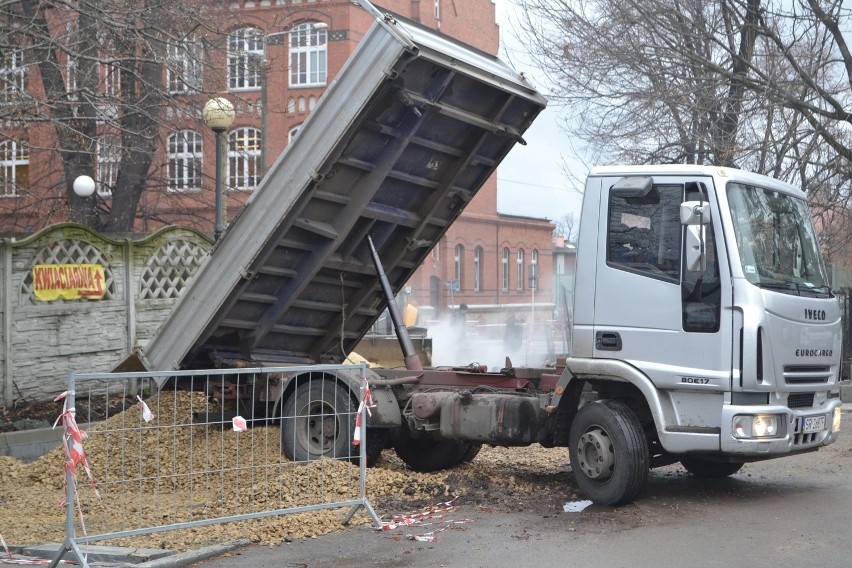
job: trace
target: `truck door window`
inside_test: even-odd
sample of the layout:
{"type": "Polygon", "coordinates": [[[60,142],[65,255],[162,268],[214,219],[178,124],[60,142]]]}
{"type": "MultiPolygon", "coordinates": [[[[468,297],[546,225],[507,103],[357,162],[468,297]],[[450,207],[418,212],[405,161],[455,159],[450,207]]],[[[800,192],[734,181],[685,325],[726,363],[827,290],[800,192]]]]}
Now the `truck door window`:
{"type": "MultiPolygon", "coordinates": [[[[701,272],[684,270],[681,286],[682,298],[682,323],[684,331],[690,332],[711,333],[717,332],[720,326],[721,304],[721,285],[715,239],[712,222],[705,225],[705,241],[706,269],[701,272]]],[[[685,184],[684,201],[707,201],[707,191],[694,182],[685,184]]]]}
{"type": "Polygon", "coordinates": [[[620,197],[610,193],[609,204],[607,248],[607,264],[614,268],[677,284],[680,280],[682,227],[679,218],[679,206],[683,199],[683,185],[655,185],[648,194],[641,197],[620,197]]]}

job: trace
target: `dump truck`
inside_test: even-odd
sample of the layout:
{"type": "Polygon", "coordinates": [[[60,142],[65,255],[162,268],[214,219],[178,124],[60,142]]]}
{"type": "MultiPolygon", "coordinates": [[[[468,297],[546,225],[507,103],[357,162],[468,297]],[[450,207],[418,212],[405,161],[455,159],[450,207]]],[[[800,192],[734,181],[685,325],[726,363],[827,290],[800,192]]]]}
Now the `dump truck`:
{"type": "MultiPolygon", "coordinates": [[[[217,243],[157,333],[130,356],[137,368],[152,371],[233,367],[275,367],[341,363],[386,308],[390,308],[406,368],[368,370],[366,378],[375,403],[367,420],[367,462],[392,448],[409,467],[426,472],[450,468],[474,458],[482,445],[566,447],[576,484],[594,502],[613,505],[636,499],[653,467],[681,462],[695,476],[723,477],[737,472],[745,463],[815,450],[837,440],[840,422],[840,310],[828,282],[803,191],[774,179],[734,169],[685,165],[593,168],[586,181],[578,244],[571,352],[552,365],[516,368],[507,357],[505,367],[494,371],[475,364],[433,368],[420,363],[392,300],[542,110],[547,102],[524,78],[496,58],[401,18],[383,14],[367,33],[307,121],[217,243]]],[[[360,378],[345,372],[324,374],[321,389],[295,373],[278,377],[263,390],[265,402],[252,410],[281,421],[283,451],[294,460],[352,455],[352,428],[352,413],[335,415],[335,407],[359,401],[360,378]]]]}

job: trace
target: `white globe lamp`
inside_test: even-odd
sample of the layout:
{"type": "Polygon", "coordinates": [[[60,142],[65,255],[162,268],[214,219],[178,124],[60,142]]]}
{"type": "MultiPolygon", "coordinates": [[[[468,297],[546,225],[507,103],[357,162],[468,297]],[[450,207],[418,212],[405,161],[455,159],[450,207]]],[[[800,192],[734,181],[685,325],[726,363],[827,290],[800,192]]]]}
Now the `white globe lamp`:
{"type": "Polygon", "coordinates": [[[73,190],[76,195],[80,197],[89,197],[94,194],[96,186],[94,181],[90,176],[82,175],[76,178],[73,183],[73,190]]]}

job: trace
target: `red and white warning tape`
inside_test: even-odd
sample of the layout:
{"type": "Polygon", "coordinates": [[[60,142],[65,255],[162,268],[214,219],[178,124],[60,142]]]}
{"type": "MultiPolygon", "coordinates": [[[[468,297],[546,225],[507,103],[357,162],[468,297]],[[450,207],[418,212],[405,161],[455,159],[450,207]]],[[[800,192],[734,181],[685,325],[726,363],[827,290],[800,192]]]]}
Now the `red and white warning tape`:
{"type": "Polygon", "coordinates": [[[356,420],[355,429],[353,437],[353,445],[359,445],[361,442],[361,434],[363,418],[363,410],[366,409],[367,414],[371,415],[371,409],[376,406],[367,379],[363,376],[359,376],[359,380],[361,384],[360,389],[360,401],[357,413],[356,420]]]}
{"type": "Polygon", "coordinates": [[[471,523],[475,520],[466,518],[441,520],[436,523],[431,521],[444,518],[444,513],[454,510],[458,495],[449,501],[435,504],[428,511],[398,515],[392,515],[390,521],[383,521],[379,531],[392,530],[402,526],[421,526],[442,525],[438,528],[420,535],[406,534],[405,539],[421,542],[436,542],[437,534],[448,529],[453,525],[471,523]]]}
{"type": "MultiPolygon", "coordinates": [[[[64,430],[65,468],[70,472],[76,486],[77,474],[77,466],[83,466],[91,486],[95,494],[99,496],[95,482],[85,454],[82,442],[88,437],[85,431],[81,430],[76,422],[75,416],[76,408],[67,406],[67,397],[71,392],[65,391],[56,397],[54,401],[63,400],[63,410],[53,425],[55,429],[61,420],[64,430]]],[[[60,503],[64,503],[64,499],[60,503]]]]}

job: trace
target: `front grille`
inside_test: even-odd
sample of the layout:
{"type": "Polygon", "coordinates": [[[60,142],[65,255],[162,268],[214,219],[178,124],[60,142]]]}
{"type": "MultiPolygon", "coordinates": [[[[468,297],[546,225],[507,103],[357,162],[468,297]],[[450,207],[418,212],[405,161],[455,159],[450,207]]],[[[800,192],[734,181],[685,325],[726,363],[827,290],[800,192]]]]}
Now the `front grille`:
{"type": "Polygon", "coordinates": [[[796,385],[807,384],[824,384],[828,382],[831,377],[831,370],[830,366],[807,365],[786,365],[783,370],[784,377],[786,384],[796,385]]]}
{"type": "Polygon", "coordinates": [[[815,393],[811,392],[805,393],[793,393],[788,396],[787,403],[788,408],[809,408],[813,406],[815,393]]]}

